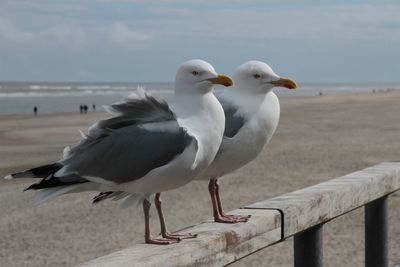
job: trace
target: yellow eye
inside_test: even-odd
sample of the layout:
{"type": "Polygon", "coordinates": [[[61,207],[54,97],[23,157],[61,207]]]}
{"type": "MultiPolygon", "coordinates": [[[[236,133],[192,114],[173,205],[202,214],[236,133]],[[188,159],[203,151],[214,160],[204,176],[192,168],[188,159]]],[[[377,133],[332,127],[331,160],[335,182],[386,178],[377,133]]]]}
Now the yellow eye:
{"type": "Polygon", "coordinates": [[[255,79],[259,79],[261,76],[258,74],[254,74],[253,76],[255,79]]]}
{"type": "Polygon", "coordinates": [[[192,71],[192,75],[196,76],[200,73],[199,72],[195,71],[192,71]]]}

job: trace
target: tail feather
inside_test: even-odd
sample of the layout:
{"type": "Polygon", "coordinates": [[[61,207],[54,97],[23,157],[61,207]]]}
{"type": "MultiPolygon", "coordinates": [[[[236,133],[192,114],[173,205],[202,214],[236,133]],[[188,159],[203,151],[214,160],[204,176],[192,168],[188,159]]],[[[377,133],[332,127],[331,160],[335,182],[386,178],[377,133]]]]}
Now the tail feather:
{"type": "Polygon", "coordinates": [[[92,202],[93,204],[97,204],[97,203],[109,198],[110,198],[116,193],[113,191],[109,191],[105,192],[101,192],[97,195],[94,197],[92,202]]]}
{"type": "Polygon", "coordinates": [[[120,191],[109,191],[105,192],[102,192],[93,198],[93,204],[96,204],[107,199],[111,199],[114,201],[120,200],[121,199],[130,195],[131,194],[126,192],[120,191]]]}
{"type": "Polygon", "coordinates": [[[50,188],[43,189],[38,192],[36,196],[35,201],[37,205],[43,204],[45,202],[55,198],[64,194],[75,193],[86,191],[97,190],[96,186],[92,183],[86,183],[84,184],[78,184],[66,186],[62,186],[50,188]]]}
{"type": "Polygon", "coordinates": [[[110,199],[114,201],[118,201],[122,199],[124,199],[120,204],[121,209],[122,208],[126,208],[131,206],[135,206],[137,207],[142,204],[143,200],[145,199],[149,199],[150,195],[151,194],[130,193],[122,191],[108,191],[106,192],[102,192],[93,198],[93,204],[96,204],[107,199],[110,199]]]}
{"type": "Polygon", "coordinates": [[[124,192],[120,191],[120,194],[116,194],[115,197],[114,195],[112,200],[114,201],[118,201],[130,195],[130,193],[126,192],[124,192]]]}

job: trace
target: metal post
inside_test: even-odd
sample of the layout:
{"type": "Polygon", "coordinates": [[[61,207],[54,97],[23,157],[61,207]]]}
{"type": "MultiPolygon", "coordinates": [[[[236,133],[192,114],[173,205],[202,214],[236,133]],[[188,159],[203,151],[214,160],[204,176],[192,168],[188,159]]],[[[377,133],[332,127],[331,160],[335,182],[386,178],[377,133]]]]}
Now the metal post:
{"type": "Polygon", "coordinates": [[[299,233],[294,236],[294,267],[323,267],[323,224],[319,224],[303,232],[299,233]]]}
{"type": "Polygon", "coordinates": [[[388,195],[369,203],[365,207],[365,267],[388,267],[387,231],[388,227],[387,216],[387,201],[388,195]]]}

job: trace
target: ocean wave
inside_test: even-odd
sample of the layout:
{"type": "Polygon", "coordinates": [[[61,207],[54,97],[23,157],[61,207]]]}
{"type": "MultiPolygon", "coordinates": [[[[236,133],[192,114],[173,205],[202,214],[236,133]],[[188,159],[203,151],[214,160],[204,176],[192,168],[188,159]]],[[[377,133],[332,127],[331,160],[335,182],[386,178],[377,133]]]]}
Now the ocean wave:
{"type": "Polygon", "coordinates": [[[75,89],[78,90],[108,90],[112,89],[115,90],[115,88],[114,86],[106,85],[83,85],[79,86],[76,86],[75,89]]]}
{"type": "Polygon", "coordinates": [[[56,91],[63,90],[75,90],[79,91],[80,89],[81,91],[90,90],[133,90],[137,88],[137,85],[119,86],[121,85],[38,85],[32,84],[34,85],[25,86],[23,87],[24,89],[37,91],[40,90],[47,91],[58,90],[56,91]]]}
{"type": "MultiPolygon", "coordinates": [[[[82,90],[80,91],[76,91],[54,92],[49,91],[41,92],[37,91],[19,92],[6,92],[0,93],[0,98],[16,98],[45,97],[75,97],[91,95],[95,96],[98,95],[127,95],[136,90],[117,91],[113,90],[104,90],[100,91],[96,90],[82,90]]],[[[154,94],[171,94],[174,92],[171,90],[147,90],[147,92],[154,94]]]]}
{"type": "Polygon", "coordinates": [[[58,85],[60,86],[56,85],[29,85],[27,88],[30,90],[36,90],[34,91],[43,90],[70,90],[74,88],[72,86],[62,85],[64,86],[58,85]]]}

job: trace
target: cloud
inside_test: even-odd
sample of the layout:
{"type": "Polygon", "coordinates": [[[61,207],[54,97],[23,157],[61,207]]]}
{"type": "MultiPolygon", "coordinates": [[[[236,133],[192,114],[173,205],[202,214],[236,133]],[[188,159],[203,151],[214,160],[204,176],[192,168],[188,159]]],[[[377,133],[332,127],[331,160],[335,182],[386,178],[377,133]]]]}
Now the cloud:
{"type": "Polygon", "coordinates": [[[54,42],[70,48],[82,48],[87,42],[86,34],[84,30],[78,26],[66,25],[63,24],[50,26],[51,28],[34,31],[27,31],[19,29],[11,20],[5,19],[0,17],[0,46],[7,46],[11,47],[20,46],[31,46],[35,44],[48,44],[54,42]]]}
{"type": "MultiPolygon", "coordinates": [[[[39,62],[38,66],[48,62],[61,61],[81,62],[90,73],[86,79],[107,79],[107,77],[133,79],[124,69],[138,68],[138,78],[142,69],[136,65],[143,57],[150,64],[156,64],[160,68],[193,57],[202,57],[226,66],[250,58],[267,57],[276,62],[278,57],[292,61],[294,65],[300,65],[314,57],[314,66],[318,66],[320,57],[332,61],[331,69],[354,71],[351,67],[360,60],[381,66],[386,78],[397,68],[396,56],[400,53],[400,5],[397,0],[365,1],[326,0],[317,2],[309,0],[223,0],[219,1],[201,0],[194,1],[176,0],[46,0],[35,1],[26,0],[0,0],[0,49],[0,57],[9,59],[10,65],[19,70],[25,66],[19,58],[24,57],[27,62],[39,62]],[[120,69],[103,72],[109,65],[98,62],[116,61],[120,69]],[[11,53],[15,49],[24,53],[11,53]]],[[[68,77],[73,69],[77,74],[79,70],[71,67],[60,67],[59,77],[68,77]]],[[[29,70],[34,78],[38,67],[34,66],[29,70]]],[[[48,63],[48,72],[52,73],[54,64],[48,63]]],[[[372,72],[368,68],[364,67],[365,75],[372,72]]],[[[316,72],[322,73],[322,70],[315,68],[316,72]]],[[[75,77],[85,77],[84,73],[75,77]]],[[[148,74],[143,72],[144,78],[148,74]]]]}
{"type": "Polygon", "coordinates": [[[147,9],[149,13],[159,16],[158,15],[178,16],[189,16],[193,14],[194,12],[191,10],[187,8],[174,8],[166,7],[152,6],[147,9]]]}
{"type": "Polygon", "coordinates": [[[0,17],[0,45],[24,45],[29,44],[35,39],[35,35],[33,32],[25,31],[18,29],[10,20],[6,19],[0,17]]]}
{"type": "Polygon", "coordinates": [[[82,45],[93,37],[97,39],[103,35],[111,42],[120,46],[129,47],[142,47],[154,37],[175,40],[179,38],[191,39],[202,38],[215,38],[233,40],[259,40],[263,41],[276,40],[358,40],[400,40],[400,5],[392,0],[383,0],[378,4],[370,0],[356,3],[335,2],[331,0],[323,1],[318,3],[308,0],[266,0],[267,4],[261,0],[246,1],[242,0],[235,0],[218,2],[207,0],[200,0],[188,3],[182,0],[163,0],[161,5],[149,0],[81,0],[59,1],[43,0],[39,2],[33,2],[26,0],[17,1],[5,0],[9,7],[7,12],[7,4],[0,13],[12,13],[19,14],[20,21],[45,21],[46,17],[48,25],[64,25],[55,30],[53,26],[48,26],[54,37],[59,41],[63,42],[68,39],[79,40],[77,44],[82,45]],[[170,2],[182,3],[178,5],[165,5],[170,2]],[[71,26],[77,23],[82,27],[71,26]],[[27,9],[31,16],[27,18],[27,9]]]}
{"type": "Polygon", "coordinates": [[[109,40],[112,42],[125,47],[130,47],[135,48],[140,47],[145,43],[154,37],[151,34],[141,31],[134,30],[130,29],[127,25],[121,22],[114,22],[111,26],[111,27],[109,31],[109,40]]]}
{"type": "MultiPolygon", "coordinates": [[[[400,5],[392,4],[387,5],[357,4],[336,4],[332,5],[294,8],[265,9],[216,9],[202,10],[190,9],[191,12],[180,11],[180,19],[172,18],[163,20],[163,30],[168,29],[169,33],[177,36],[181,36],[193,33],[200,38],[213,38],[226,39],[230,41],[251,40],[267,41],[274,40],[289,40],[293,41],[312,40],[328,41],[333,40],[347,41],[351,40],[358,41],[378,41],[382,40],[395,41],[400,41],[400,5]]],[[[172,14],[177,13],[177,10],[171,10],[167,9],[156,9],[157,13],[172,14]]]]}
{"type": "Polygon", "coordinates": [[[276,37],[279,37],[279,32],[283,39],[306,39],[333,40],[331,39],[346,41],[369,41],[396,40],[400,41],[400,17],[396,15],[400,12],[400,6],[396,5],[379,5],[361,4],[357,5],[347,4],[342,5],[308,8],[271,14],[273,21],[279,21],[279,24],[275,24],[279,31],[272,30],[272,34],[276,37]]]}
{"type": "Polygon", "coordinates": [[[49,36],[50,37],[55,38],[55,40],[61,44],[67,45],[68,46],[72,48],[79,48],[77,49],[84,47],[87,42],[87,37],[85,32],[80,26],[74,25],[54,25],[56,26],[52,26],[46,31],[45,35],[49,36]]]}

